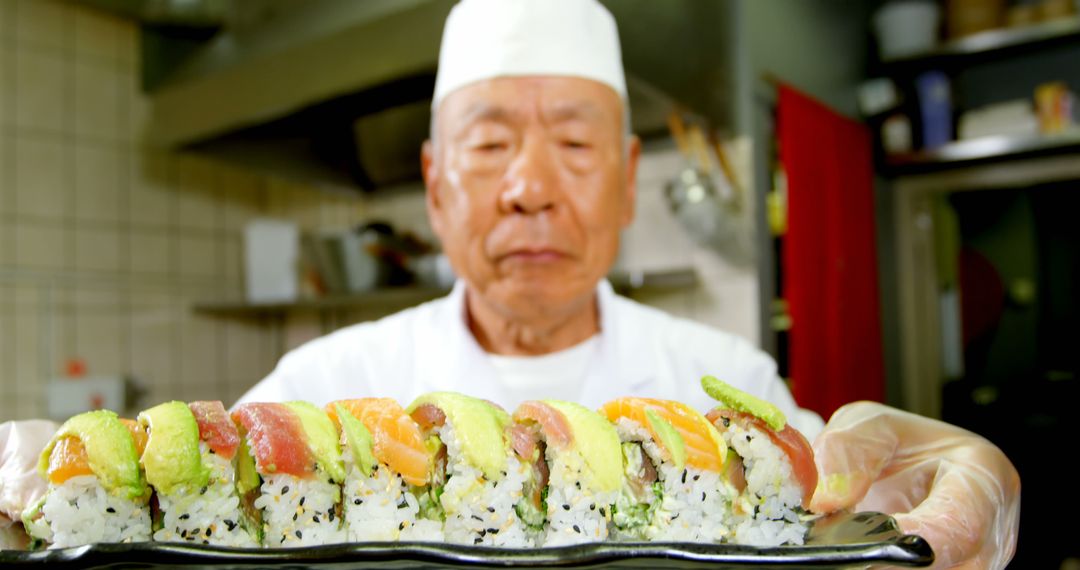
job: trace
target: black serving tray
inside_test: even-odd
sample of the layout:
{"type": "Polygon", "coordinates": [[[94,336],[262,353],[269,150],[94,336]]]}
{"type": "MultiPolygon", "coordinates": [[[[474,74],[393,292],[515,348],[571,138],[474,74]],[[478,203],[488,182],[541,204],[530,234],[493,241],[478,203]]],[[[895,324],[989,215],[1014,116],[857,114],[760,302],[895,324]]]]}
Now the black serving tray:
{"type": "Polygon", "coordinates": [[[927,541],[915,535],[903,535],[892,517],[878,513],[837,514],[813,521],[805,545],[761,548],[743,546],[682,543],[602,543],[550,548],[516,549],[464,546],[436,543],[354,543],[290,549],[247,549],[167,543],[102,544],[43,551],[0,551],[0,567],[99,568],[161,568],[165,567],[371,569],[451,569],[539,567],[554,568],[639,568],[660,569],[788,568],[798,567],[843,568],[880,564],[918,567],[931,565],[935,557],[927,541]]]}

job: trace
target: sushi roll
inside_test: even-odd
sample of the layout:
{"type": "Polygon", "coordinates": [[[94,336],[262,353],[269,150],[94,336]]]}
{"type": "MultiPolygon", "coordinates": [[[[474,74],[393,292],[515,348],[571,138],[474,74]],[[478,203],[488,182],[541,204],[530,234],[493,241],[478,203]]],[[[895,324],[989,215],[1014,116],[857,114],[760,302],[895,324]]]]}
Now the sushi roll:
{"type": "Polygon", "coordinates": [[[528,547],[534,544],[533,537],[515,511],[515,507],[523,496],[523,486],[531,467],[510,454],[505,432],[511,423],[510,415],[500,408],[485,401],[451,392],[437,392],[420,396],[406,410],[419,425],[429,447],[435,451],[435,462],[430,493],[421,500],[421,509],[430,509],[444,519],[443,533],[447,542],[460,544],[511,547],[528,547]]]}
{"type": "Polygon", "coordinates": [[[124,543],[150,541],[151,519],[148,503],[151,494],[139,465],[139,457],[146,443],[144,435],[132,420],[122,420],[112,411],[100,410],[76,415],[62,425],[40,455],[38,470],[49,483],[46,495],[22,514],[24,527],[37,544],[48,543],[52,549],[96,543],[124,543]]]}
{"type": "Polygon", "coordinates": [[[348,541],[443,541],[441,516],[427,499],[431,490],[429,483],[433,465],[433,455],[426,445],[417,424],[395,400],[387,398],[366,398],[337,401],[328,405],[325,410],[340,429],[340,440],[346,473],[345,478],[343,504],[348,541]],[[425,509],[421,510],[421,499],[425,499],[425,509]]]}
{"type": "Polygon", "coordinates": [[[140,413],[137,419],[140,427],[145,430],[148,437],[141,459],[147,482],[156,491],[157,507],[154,517],[154,541],[183,542],[241,547],[259,547],[258,528],[242,511],[236,483],[235,461],[240,441],[237,430],[221,402],[215,401],[185,403],[171,400],[140,413]]]}
{"type": "Polygon", "coordinates": [[[787,423],[784,414],[773,405],[736,389],[712,377],[702,378],[702,385],[708,394],[721,403],[706,416],[717,427],[728,447],[728,463],[725,479],[734,491],[730,524],[733,529],[732,542],[757,546],[775,546],[785,544],[802,544],[808,529],[801,516],[807,513],[809,503],[817,484],[817,475],[812,448],[804,436],[787,423]]]}
{"type": "Polygon", "coordinates": [[[614,503],[622,484],[622,457],[619,437],[613,425],[594,411],[574,403],[546,400],[524,402],[513,413],[514,424],[510,429],[512,445],[520,461],[532,467],[523,487],[523,496],[516,506],[517,515],[532,529],[542,533],[542,545],[551,546],[603,541],[608,538],[609,506],[614,503]]]}
{"type": "Polygon", "coordinates": [[[599,412],[614,424],[622,442],[622,463],[625,477],[623,487],[612,507],[612,526],[615,537],[622,540],[641,541],[720,542],[728,538],[727,513],[731,496],[721,478],[727,446],[717,431],[702,414],[679,402],[646,398],[628,397],[615,400],[604,405],[599,412]]]}
{"type": "Polygon", "coordinates": [[[276,548],[310,546],[342,542],[344,538],[340,500],[344,471],[336,428],[325,412],[307,402],[249,403],[238,406],[232,413],[241,435],[241,451],[254,460],[254,469],[261,484],[247,494],[255,516],[261,521],[264,546],[276,548]]]}

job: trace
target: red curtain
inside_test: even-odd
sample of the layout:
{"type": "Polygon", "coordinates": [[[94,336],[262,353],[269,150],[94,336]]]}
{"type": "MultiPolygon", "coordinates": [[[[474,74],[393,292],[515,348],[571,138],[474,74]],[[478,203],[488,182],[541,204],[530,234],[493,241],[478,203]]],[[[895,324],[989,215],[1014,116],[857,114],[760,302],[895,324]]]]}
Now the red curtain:
{"type": "Polygon", "coordinates": [[[847,402],[864,399],[883,401],[885,391],[878,290],[871,140],[866,128],[787,86],[779,90],[778,119],[780,158],[788,178],[788,229],[782,243],[782,284],[792,320],[789,353],[794,395],[800,406],[816,411],[827,419],[836,409],[847,402]]]}

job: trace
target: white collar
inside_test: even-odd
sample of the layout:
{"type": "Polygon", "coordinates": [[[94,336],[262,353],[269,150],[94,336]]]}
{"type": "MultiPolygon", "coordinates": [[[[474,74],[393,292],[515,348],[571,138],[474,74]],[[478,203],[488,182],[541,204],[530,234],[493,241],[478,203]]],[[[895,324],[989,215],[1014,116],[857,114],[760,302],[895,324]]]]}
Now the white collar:
{"type": "MultiPolygon", "coordinates": [[[[417,365],[426,388],[435,391],[445,390],[462,391],[498,400],[501,391],[490,363],[467,325],[466,300],[466,283],[459,279],[450,293],[437,308],[432,325],[417,333],[425,336],[420,346],[431,347],[438,353],[427,356],[420,354],[417,365]]],[[[612,385],[619,391],[628,395],[657,377],[651,360],[646,356],[654,352],[647,344],[648,335],[636,333],[632,322],[626,322],[628,301],[617,296],[609,282],[604,278],[596,286],[600,324],[600,347],[598,357],[591,367],[590,377],[594,377],[585,388],[582,400],[586,402],[602,401],[612,398],[612,385]]]]}

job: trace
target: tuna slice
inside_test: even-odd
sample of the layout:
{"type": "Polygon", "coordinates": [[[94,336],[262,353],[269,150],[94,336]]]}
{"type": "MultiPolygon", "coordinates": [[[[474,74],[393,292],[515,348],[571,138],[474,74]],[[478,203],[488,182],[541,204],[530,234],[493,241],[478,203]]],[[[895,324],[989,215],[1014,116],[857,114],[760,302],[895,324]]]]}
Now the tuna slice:
{"type": "Polygon", "coordinates": [[[311,477],[314,472],[314,458],[307,444],[307,438],[300,420],[286,405],[277,403],[247,403],[239,406],[231,415],[232,419],[241,426],[248,440],[251,452],[255,459],[257,471],[261,474],[283,473],[303,478],[311,477]]]}
{"type": "Polygon", "coordinates": [[[229,460],[233,458],[240,442],[239,435],[235,425],[220,401],[198,401],[187,404],[194,416],[199,430],[200,441],[204,441],[214,453],[229,460]]]}

